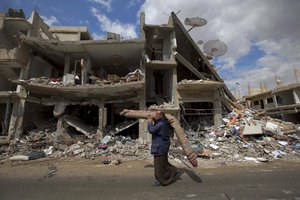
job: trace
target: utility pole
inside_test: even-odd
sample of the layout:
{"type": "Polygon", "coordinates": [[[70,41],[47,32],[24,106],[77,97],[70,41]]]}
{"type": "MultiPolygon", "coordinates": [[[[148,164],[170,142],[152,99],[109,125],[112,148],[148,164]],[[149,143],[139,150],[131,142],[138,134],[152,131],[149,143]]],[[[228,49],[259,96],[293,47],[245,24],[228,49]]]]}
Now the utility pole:
{"type": "Polygon", "coordinates": [[[238,99],[241,99],[241,94],[240,87],[240,83],[237,82],[236,84],[237,86],[238,95],[238,99]]]}
{"type": "Polygon", "coordinates": [[[294,64],[294,74],[296,82],[297,84],[298,82],[298,70],[295,66],[294,64]]]}

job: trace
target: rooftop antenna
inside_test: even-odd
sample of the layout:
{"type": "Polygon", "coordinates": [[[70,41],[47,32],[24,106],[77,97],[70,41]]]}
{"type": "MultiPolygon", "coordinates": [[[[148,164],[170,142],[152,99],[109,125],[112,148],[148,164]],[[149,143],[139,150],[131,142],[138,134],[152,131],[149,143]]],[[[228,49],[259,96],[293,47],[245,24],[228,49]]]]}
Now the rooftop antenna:
{"type": "Polygon", "coordinates": [[[296,81],[297,84],[298,82],[298,70],[294,65],[294,74],[296,81]]]}
{"type": "Polygon", "coordinates": [[[180,10],[179,9],[176,13],[176,15],[182,11],[180,10]]]}
{"type": "Polygon", "coordinates": [[[192,29],[196,27],[200,27],[205,25],[207,24],[207,20],[206,20],[202,18],[197,17],[194,17],[190,18],[186,18],[184,22],[186,26],[187,25],[192,27],[188,30],[188,32],[192,30],[192,29]]]}
{"type": "Polygon", "coordinates": [[[207,54],[207,58],[210,60],[214,57],[219,57],[224,55],[227,51],[227,45],[223,42],[218,39],[216,40],[211,40],[205,43],[203,47],[203,51],[207,54]]]}
{"type": "Polygon", "coordinates": [[[274,75],[276,87],[276,89],[280,88],[282,85],[282,79],[281,81],[280,77],[277,76],[276,71],[274,71],[274,75]]]}
{"type": "Polygon", "coordinates": [[[252,94],[252,92],[250,82],[248,82],[248,96],[251,96],[252,94]]]}

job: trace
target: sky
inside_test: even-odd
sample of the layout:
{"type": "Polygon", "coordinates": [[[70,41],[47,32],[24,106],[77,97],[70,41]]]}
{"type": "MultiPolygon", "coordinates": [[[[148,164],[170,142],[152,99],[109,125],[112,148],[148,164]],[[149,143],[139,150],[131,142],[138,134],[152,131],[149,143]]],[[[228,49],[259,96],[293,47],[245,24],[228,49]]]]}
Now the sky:
{"type": "Polygon", "coordinates": [[[275,86],[275,78],[281,80],[284,85],[296,83],[295,68],[300,82],[300,0],[211,0],[128,0],[0,0],[0,12],[5,11],[9,8],[22,8],[29,19],[33,10],[37,11],[49,25],[76,26],[87,26],[89,30],[95,39],[105,39],[106,31],[115,32],[121,34],[122,38],[126,39],[139,37],[139,12],[145,11],[147,24],[162,24],[167,22],[170,11],[179,12],[178,16],[182,22],[188,17],[199,17],[207,20],[207,24],[203,27],[195,28],[189,32],[196,42],[200,40],[206,41],[218,39],[227,44],[228,50],[226,54],[212,60],[225,82],[234,94],[239,94],[238,89],[243,95],[247,94],[247,86],[258,88],[262,83],[272,90],[275,86]]]}

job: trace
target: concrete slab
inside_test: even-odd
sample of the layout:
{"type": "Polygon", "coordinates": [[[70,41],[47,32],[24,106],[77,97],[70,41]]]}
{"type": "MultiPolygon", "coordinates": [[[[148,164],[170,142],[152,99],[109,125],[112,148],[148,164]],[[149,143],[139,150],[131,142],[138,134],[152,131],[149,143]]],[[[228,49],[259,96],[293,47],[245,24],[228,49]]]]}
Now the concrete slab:
{"type": "Polygon", "coordinates": [[[263,124],[257,123],[255,124],[249,124],[251,125],[246,124],[244,127],[243,135],[259,135],[263,134],[262,125],[263,124]]]}
{"type": "Polygon", "coordinates": [[[87,125],[81,120],[75,117],[73,117],[69,115],[64,115],[63,119],[64,119],[65,122],[69,125],[73,127],[78,131],[82,133],[88,137],[88,138],[92,138],[93,137],[91,133],[93,132],[93,128],[92,127],[87,125]]]}

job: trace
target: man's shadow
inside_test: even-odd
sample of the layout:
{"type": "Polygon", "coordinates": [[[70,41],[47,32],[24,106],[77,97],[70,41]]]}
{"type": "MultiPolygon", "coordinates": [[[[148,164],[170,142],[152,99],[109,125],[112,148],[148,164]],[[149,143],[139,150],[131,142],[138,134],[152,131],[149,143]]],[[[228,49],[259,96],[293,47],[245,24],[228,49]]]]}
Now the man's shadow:
{"type": "MultiPolygon", "coordinates": [[[[173,183],[182,178],[179,178],[185,173],[194,181],[198,183],[202,183],[202,179],[201,179],[200,175],[192,170],[185,168],[178,168],[178,172],[174,179],[173,183]]],[[[144,168],[154,168],[154,165],[148,164],[150,165],[145,165],[144,168]]]]}

